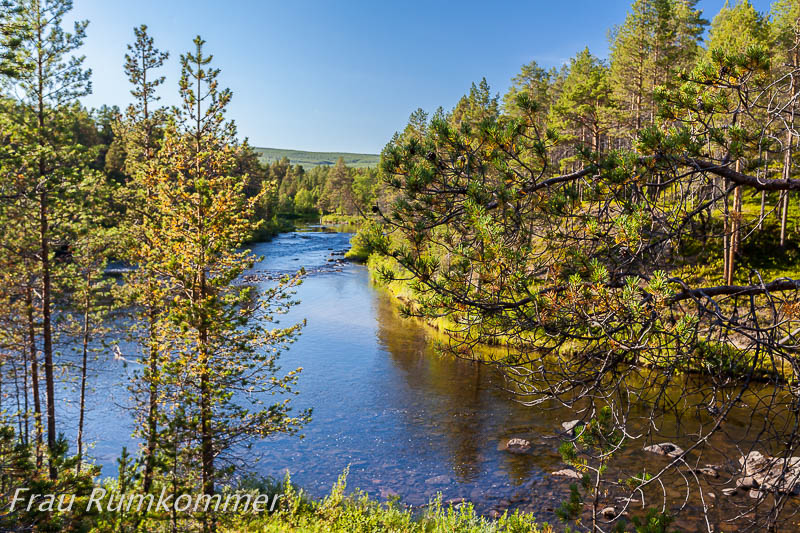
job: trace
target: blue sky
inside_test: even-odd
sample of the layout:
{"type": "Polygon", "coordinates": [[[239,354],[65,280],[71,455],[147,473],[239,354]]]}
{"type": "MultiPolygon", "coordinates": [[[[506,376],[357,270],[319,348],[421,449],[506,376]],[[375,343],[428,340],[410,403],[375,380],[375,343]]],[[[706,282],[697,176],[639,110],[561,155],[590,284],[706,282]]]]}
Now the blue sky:
{"type": "MultiPolygon", "coordinates": [[[[71,18],[89,19],[88,38],[82,51],[93,71],[93,94],[83,100],[87,106],[126,105],[130,99],[122,65],[127,43],[133,40],[133,27],[145,22],[159,47],[172,53],[163,73],[168,77],[161,92],[163,104],[176,104],[179,54],[191,48],[194,35],[201,34],[221,71],[221,83],[235,93],[228,115],[237,122],[240,134],[256,146],[310,150],[378,153],[395,130],[402,129],[410,113],[419,107],[431,112],[440,105],[449,110],[472,83],[485,76],[495,92],[504,93],[521,65],[533,60],[547,67],[560,65],[585,46],[604,58],[608,53],[607,30],[623,21],[630,2],[626,0],[531,0],[524,2],[435,1],[230,0],[226,2],[207,0],[76,0],[71,18]]],[[[700,0],[707,19],[712,19],[725,0],[700,0]]],[[[769,9],[769,0],[752,0],[753,6],[762,11],[769,9]]]]}

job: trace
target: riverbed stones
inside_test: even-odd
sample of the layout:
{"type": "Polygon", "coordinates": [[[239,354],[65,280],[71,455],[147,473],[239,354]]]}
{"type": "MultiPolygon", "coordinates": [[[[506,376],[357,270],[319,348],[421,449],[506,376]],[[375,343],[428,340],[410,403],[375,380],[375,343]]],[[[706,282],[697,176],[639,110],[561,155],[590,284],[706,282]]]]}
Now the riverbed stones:
{"type": "Polygon", "coordinates": [[[582,478],[581,474],[574,470],[570,469],[563,469],[551,473],[551,475],[576,479],[580,479],[582,478]]]}
{"type": "Polygon", "coordinates": [[[719,478],[719,473],[716,467],[712,465],[707,465],[704,467],[698,468],[693,471],[697,474],[702,475],[709,477],[716,478],[719,478]]]}
{"type": "Polygon", "coordinates": [[[612,519],[616,517],[617,515],[616,509],[612,506],[608,506],[608,507],[603,508],[601,512],[602,516],[608,519],[612,519]]]}
{"type": "Polygon", "coordinates": [[[511,438],[505,441],[501,441],[499,448],[500,451],[506,451],[510,453],[520,454],[525,453],[529,451],[531,447],[531,443],[527,439],[521,438],[511,438]]]}
{"type": "Polygon", "coordinates": [[[667,442],[667,443],[656,444],[644,447],[644,451],[672,458],[678,457],[684,453],[683,449],[672,443],[667,442]]]}
{"type": "Polygon", "coordinates": [[[737,479],[736,484],[738,488],[749,489],[757,489],[759,486],[759,484],[753,476],[746,476],[741,478],[737,479]]]}
{"type": "Polygon", "coordinates": [[[745,456],[741,457],[739,461],[743,468],[744,476],[737,481],[737,485],[742,486],[754,484],[753,488],[757,488],[763,491],[785,493],[796,493],[800,491],[800,457],[783,458],[779,457],[768,457],[757,451],[751,451],[745,456]]]}
{"type": "Polygon", "coordinates": [[[468,502],[467,498],[459,497],[457,498],[452,498],[445,501],[442,503],[445,505],[456,507],[456,508],[468,502]]]}
{"type": "Polygon", "coordinates": [[[727,488],[723,488],[721,491],[723,495],[728,496],[732,496],[736,494],[737,492],[737,488],[733,487],[729,487],[727,488]]]}
{"type": "Polygon", "coordinates": [[[574,433],[575,428],[579,425],[581,421],[579,420],[570,420],[572,421],[567,421],[562,423],[561,426],[564,432],[571,434],[575,434],[574,433]]]}

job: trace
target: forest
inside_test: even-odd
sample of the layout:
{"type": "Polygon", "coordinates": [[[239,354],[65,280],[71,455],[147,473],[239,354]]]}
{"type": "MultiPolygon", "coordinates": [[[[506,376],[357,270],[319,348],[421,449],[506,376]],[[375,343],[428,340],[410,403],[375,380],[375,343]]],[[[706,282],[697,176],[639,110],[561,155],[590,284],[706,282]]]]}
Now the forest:
{"type": "Polygon", "coordinates": [[[800,137],[794,120],[800,108],[800,1],[776,0],[764,14],[745,0],[727,2],[718,13],[703,14],[696,0],[635,0],[610,34],[607,59],[583,48],[558,69],[525,63],[502,97],[481,79],[450,109],[416,110],[382,150],[379,167],[348,168],[344,160],[307,169],[283,159],[265,164],[225,113],[234,94],[221,86],[221,72],[200,35],[179,56],[180,73],[164,72],[168,57],[144,25],[134,28],[121,67],[129,81],[131,106],[87,109],[80,100],[93,90],[82,52],[89,20],[65,27],[71,0],[0,0],[0,464],[0,531],[674,531],[794,531],[800,519],[800,357],[800,137]],[[323,216],[360,225],[347,257],[365,262],[374,281],[395,296],[404,318],[427,324],[443,335],[439,355],[479,362],[499,370],[515,399],[530,410],[569,409],[573,413],[554,442],[570,484],[553,525],[518,511],[484,513],[436,500],[417,510],[345,489],[345,473],[326,498],[312,499],[290,481],[252,477],[245,456],[251,444],[279,435],[299,435],[312,419],[312,409],[293,407],[302,368],[284,370],[279,361],[307,324],[278,322],[295,305],[306,271],[282,275],[265,288],[240,281],[261,260],[246,248],[323,216]],[[100,471],[84,433],[94,363],[109,354],[138,362],[127,387],[139,448],[119,450],[119,472],[100,471]],[[176,506],[153,511],[110,509],[62,508],[55,498],[19,508],[12,504],[22,486],[32,494],[70,495],[85,503],[95,489],[174,498],[176,506]],[[213,499],[258,493],[283,494],[279,508],[255,517],[209,511],[213,499]],[[78,403],[65,412],[58,384],[67,373],[73,377],[78,403]],[[205,506],[176,509],[180,496],[204,496],[205,506]],[[163,91],[176,91],[180,106],[161,106],[163,91]],[[635,470],[627,460],[638,452],[642,458],[635,470]],[[680,524],[689,514],[694,530],[680,524]]]}

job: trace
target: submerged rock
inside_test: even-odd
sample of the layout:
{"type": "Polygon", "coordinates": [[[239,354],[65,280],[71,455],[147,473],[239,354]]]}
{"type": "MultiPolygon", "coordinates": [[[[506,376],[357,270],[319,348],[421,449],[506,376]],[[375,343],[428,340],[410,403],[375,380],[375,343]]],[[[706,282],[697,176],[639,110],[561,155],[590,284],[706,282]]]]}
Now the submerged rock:
{"type": "Polygon", "coordinates": [[[656,444],[644,447],[644,451],[673,458],[680,456],[684,453],[683,449],[672,443],[667,442],[667,443],[656,444]]]}
{"type": "Polygon", "coordinates": [[[500,443],[499,450],[502,451],[507,451],[511,453],[525,453],[530,450],[531,444],[528,440],[521,438],[512,438],[500,443]]]}
{"type": "Polygon", "coordinates": [[[753,488],[757,488],[763,491],[785,493],[797,493],[800,489],[800,457],[783,458],[779,457],[768,457],[757,451],[752,451],[745,456],[741,457],[739,461],[743,468],[744,476],[737,481],[738,486],[753,488]]]}
{"type": "Polygon", "coordinates": [[[710,477],[717,478],[720,476],[716,468],[712,466],[708,465],[705,467],[695,469],[695,473],[710,477]]]}
{"type": "Polygon", "coordinates": [[[381,488],[380,491],[380,497],[383,499],[389,499],[398,497],[399,495],[396,491],[390,488],[381,488]]]}
{"type": "Polygon", "coordinates": [[[608,519],[612,519],[616,517],[617,516],[616,509],[612,506],[608,506],[610,507],[605,507],[601,512],[602,516],[608,519]]]}
{"type": "Polygon", "coordinates": [[[582,475],[575,470],[567,469],[563,469],[551,473],[551,475],[571,478],[578,479],[582,479],[582,475]]]}

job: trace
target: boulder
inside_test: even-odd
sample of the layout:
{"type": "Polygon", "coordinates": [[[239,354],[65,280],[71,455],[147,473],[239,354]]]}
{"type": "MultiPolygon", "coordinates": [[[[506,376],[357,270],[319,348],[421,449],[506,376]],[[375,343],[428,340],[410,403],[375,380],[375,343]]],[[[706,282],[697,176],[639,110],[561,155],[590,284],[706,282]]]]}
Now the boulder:
{"type": "Polygon", "coordinates": [[[572,421],[567,421],[562,423],[561,426],[563,430],[567,433],[574,434],[574,429],[582,422],[579,420],[570,420],[572,421]]]}
{"type": "Polygon", "coordinates": [[[507,451],[511,453],[519,453],[519,454],[528,452],[530,450],[531,444],[528,440],[521,438],[512,438],[500,443],[499,449],[502,451],[507,451]]]}
{"type": "Polygon", "coordinates": [[[684,452],[681,448],[676,445],[672,443],[666,443],[656,444],[644,447],[644,451],[673,458],[677,457],[683,454],[684,452]]]}
{"type": "Polygon", "coordinates": [[[760,485],[753,476],[746,476],[735,481],[738,488],[749,489],[757,489],[760,485]]]}
{"type": "Polygon", "coordinates": [[[742,457],[739,461],[743,468],[745,476],[751,476],[764,470],[769,464],[768,458],[758,451],[753,451],[742,457]]]}
{"type": "Polygon", "coordinates": [[[445,506],[446,505],[457,507],[463,504],[467,503],[468,499],[461,497],[457,498],[452,498],[447,500],[443,502],[445,506]]]}
{"type": "Polygon", "coordinates": [[[612,506],[608,506],[610,507],[605,507],[601,512],[602,516],[608,519],[612,519],[616,517],[617,515],[615,508],[612,506]]]}
{"type": "Polygon", "coordinates": [[[768,457],[757,451],[752,451],[745,456],[741,457],[739,461],[742,466],[744,475],[737,483],[741,486],[750,485],[763,491],[785,493],[794,493],[800,491],[800,457],[783,458],[779,457],[768,457]]]}
{"type": "Polygon", "coordinates": [[[582,479],[582,475],[575,470],[567,469],[563,469],[551,473],[551,475],[556,476],[566,477],[576,479],[582,479]]]}

